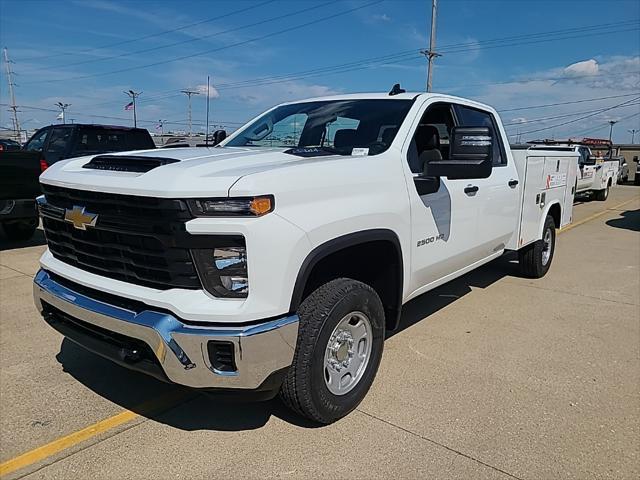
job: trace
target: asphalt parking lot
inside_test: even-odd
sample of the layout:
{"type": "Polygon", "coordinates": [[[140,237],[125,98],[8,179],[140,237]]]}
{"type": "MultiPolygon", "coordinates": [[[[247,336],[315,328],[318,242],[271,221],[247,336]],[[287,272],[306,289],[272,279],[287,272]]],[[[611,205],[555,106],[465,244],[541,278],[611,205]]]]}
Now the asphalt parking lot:
{"type": "Polygon", "coordinates": [[[578,201],[574,210],[574,224],[560,234],[553,266],[545,279],[531,280],[518,277],[515,261],[507,256],[416,299],[405,307],[401,330],[387,340],[382,364],[371,392],[355,412],[333,425],[317,428],[289,414],[278,400],[260,404],[226,403],[122,369],[64,340],[41,320],[32,303],[31,283],[44,247],[41,231],[28,246],[15,246],[0,237],[0,473],[6,478],[468,478],[480,479],[639,478],[640,474],[640,187],[616,186],[606,202],[578,201]]]}

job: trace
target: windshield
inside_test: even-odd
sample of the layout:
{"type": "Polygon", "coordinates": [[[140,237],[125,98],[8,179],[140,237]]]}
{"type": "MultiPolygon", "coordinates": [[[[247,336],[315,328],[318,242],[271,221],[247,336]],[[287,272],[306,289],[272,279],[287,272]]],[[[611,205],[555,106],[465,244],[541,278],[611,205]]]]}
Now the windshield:
{"type": "Polygon", "coordinates": [[[371,100],[343,100],[307,102],[280,106],[263,115],[243,129],[224,145],[231,146],[288,148],[287,152],[295,155],[310,156],[333,154],[346,155],[376,155],[388,149],[405,117],[412,105],[414,100],[369,99],[371,100]]]}

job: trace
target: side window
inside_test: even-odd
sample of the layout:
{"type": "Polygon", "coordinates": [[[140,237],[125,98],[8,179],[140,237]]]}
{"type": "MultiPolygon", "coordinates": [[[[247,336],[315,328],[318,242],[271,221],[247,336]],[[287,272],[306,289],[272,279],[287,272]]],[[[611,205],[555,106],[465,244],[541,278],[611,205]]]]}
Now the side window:
{"type": "Polygon", "coordinates": [[[33,151],[42,152],[46,137],[50,129],[45,129],[41,131],[36,133],[23,148],[27,151],[33,151]]]}
{"type": "Polygon", "coordinates": [[[474,127],[490,127],[493,137],[496,141],[493,153],[493,166],[503,166],[507,164],[507,159],[502,140],[497,124],[493,115],[487,112],[460,105],[454,105],[459,126],[474,127]]]}
{"type": "Polygon", "coordinates": [[[55,128],[52,129],[46,152],[49,154],[59,155],[63,155],[66,151],[67,146],[73,129],[67,128],[55,128]]]}
{"type": "Polygon", "coordinates": [[[451,104],[445,103],[437,103],[428,107],[421,119],[409,147],[407,160],[410,168],[413,173],[426,173],[428,170],[428,163],[433,160],[447,159],[449,156],[449,140],[451,131],[454,125],[454,121],[452,113],[451,104]]]}

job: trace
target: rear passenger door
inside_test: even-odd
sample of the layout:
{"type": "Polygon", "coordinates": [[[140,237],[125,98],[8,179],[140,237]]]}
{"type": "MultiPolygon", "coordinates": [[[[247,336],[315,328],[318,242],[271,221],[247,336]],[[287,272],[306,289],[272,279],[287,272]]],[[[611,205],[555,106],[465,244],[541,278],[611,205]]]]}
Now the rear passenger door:
{"type": "Polygon", "coordinates": [[[474,195],[478,213],[476,231],[476,239],[482,259],[503,250],[514,232],[515,220],[518,210],[519,191],[521,187],[515,165],[506,150],[509,146],[504,144],[503,137],[498,127],[499,123],[492,113],[472,107],[459,104],[454,104],[457,126],[470,127],[489,127],[494,138],[493,163],[492,173],[488,178],[468,180],[467,188],[471,187],[475,191],[474,195]]]}

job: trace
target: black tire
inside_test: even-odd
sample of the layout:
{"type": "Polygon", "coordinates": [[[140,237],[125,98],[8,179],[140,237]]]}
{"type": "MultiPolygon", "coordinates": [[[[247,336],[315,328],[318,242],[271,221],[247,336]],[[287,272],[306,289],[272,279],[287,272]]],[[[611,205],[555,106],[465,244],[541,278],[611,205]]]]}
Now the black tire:
{"type": "Polygon", "coordinates": [[[38,218],[34,218],[30,219],[27,219],[7,222],[3,223],[3,228],[8,238],[13,241],[24,241],[30,239],[35,232],[38,226],[38,218]]]}
{"type": "Polygon", "coordinates": [[[549,269],[552,262],[555,250],[556,232],[555,227],[555,223],[552,217],[548,215],[545,220],[542,237],[542,239],[531,244],[518,251],[520,270],[523,276],[531,278],[540,278],[544,276],[549,269]],[[550,237],[550,244],[548,248],[550,248],[549,256],[545,264],[544,260],[546,248],[544,240],[548,234],[550,237]]]}
{"type": "Polygon", "coordinates": [[[606,201],[608,197],[610,188],[609,184],[605,189],[596,191],[595,196],[596,200],[601,201],[606,201]]]}
{"type": "Polygon", "coordinates": [[[297,312],[300,319],[296,349],[293,361],[281,388],[280,396],[288,407],[302,416],[321,424],[329,424],[347,415],[362,401],[374,380],[382,356],[385,331],[385,317],[383,305],[376,292],[369,286],[361,282],[346,278],[339,278],[322,285],[303,301],[297,312]],[[369,359],[360,379],[351,390],[342,395],[335,395],[329,389],[325,381],[325,352],[334,329],[343,318],[353,312],[361,312],[369,318],[373,337],[369,359]]]}

